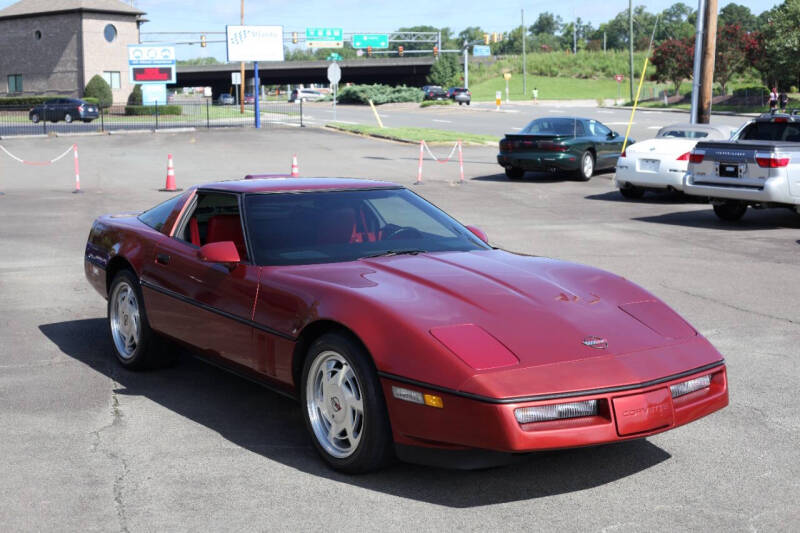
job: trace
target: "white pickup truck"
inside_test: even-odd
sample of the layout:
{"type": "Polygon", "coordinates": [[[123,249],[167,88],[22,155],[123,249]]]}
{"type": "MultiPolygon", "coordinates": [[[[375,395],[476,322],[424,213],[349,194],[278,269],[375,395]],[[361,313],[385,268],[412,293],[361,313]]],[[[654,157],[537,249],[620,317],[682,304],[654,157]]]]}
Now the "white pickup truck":
{"type": "Polygon", "coordinates": [[[683,193],[709,199],[717,216],[725,221],[737,221],[743,216],[749,206],[760,208],[773,207],[788,207],[800,213],[800,115],[795,111],[791,113],[774,113],[764,114],[744,125],[731,141],[699,142],[691,152],[687,173],[684,179],[683,193]]]}

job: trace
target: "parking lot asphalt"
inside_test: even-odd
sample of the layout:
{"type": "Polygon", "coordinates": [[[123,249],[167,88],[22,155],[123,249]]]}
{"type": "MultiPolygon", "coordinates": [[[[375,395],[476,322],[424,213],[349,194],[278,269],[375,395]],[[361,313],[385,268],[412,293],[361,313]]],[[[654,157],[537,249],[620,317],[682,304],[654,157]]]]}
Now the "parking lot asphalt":
{"type": "Polygon", "coordinates": [[[544,175],[510,183],[500,171],[493,147],[464,147],[466,181],[459,185],[457,166],[425,161],[422,185],[416,185],[417,147],[306,128],[229,130],[74,138],[11,139],[1,145],[24,160],[48,160],[78,141],[83,194],[72,194],[74,178],[70,157],[50,166],[23,166],[0,153],[0,298],[0,523],[4,531],[374,530],[679,531],[796,531],[800,525],[800,414],[796,402],[798,345],[800,341],[800,216],[787,210],[750,211],[738,225],[719,222],[708,205],[669,195],[624,201],[604,173],[586,183],[544,175]],[[389,179],[407,185],[463,222],[484,228],[494,246],[589,264],[620,274],[652,291],[683,315],[723,353],[727,361],[732,405],[695,423],[647,439],[606,446],[531,455],[512,467],[466,472],[399,464],[375,474],[349,477],[328,470],[314,452],[296,403],[183,354],[174,368],[140,373],[124,371],[115,363],[105,321],[105,302],[83,279],[83,250],[92,219],[103,213],[143,210],[170,196],[163,192],[167,153],[174,155],[178,187],[257,172],[288,173],[292,153],[298,155],[301,175],[389,179]]]}

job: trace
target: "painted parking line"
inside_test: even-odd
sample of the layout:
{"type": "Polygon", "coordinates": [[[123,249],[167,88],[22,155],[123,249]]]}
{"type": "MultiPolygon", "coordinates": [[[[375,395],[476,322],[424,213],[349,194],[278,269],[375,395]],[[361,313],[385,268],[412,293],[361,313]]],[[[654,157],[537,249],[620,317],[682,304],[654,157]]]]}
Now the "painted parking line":
{"type": "Polygon", "coordinates": [[[432,120],[433,122],[446,123],[451,123],[453,122],[449,120],[433,119],[432,120]]]}
{"type": "Polygon", "coordinates": [[[663,127],[661,126],[649,126],[648,129],[656,129],[654,130],[660,129],[663,127]]]}
{"type": "MultiPolygon", "coordinates": [[[[624,121],[626,122],[606,122],[603,124],[610,125],[626,125],[630,122],[624,121]]],[[[636,125],[638,123],[634,122],[633,121],[632,125],[636,125]]]]}

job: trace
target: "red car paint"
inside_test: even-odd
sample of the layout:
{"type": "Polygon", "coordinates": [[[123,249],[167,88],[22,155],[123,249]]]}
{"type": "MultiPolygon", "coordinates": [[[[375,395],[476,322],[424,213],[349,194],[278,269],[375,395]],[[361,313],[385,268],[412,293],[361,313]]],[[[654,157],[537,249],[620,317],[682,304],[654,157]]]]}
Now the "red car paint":
{"type": "Polygon", "coordinates": [[[295,397],[304,350],[315,336],[332,326],[345,327],[365,345],[381,378],[395,443],[443,449],[474,448],[514,452],[598,444],[648,436],[692,421],[727,406],[728,394],[725,362],[711,344],[654,295],[620,277],[590,267],[544,258],[518,255],[498,249],[389,256],[337,263],[263,267],[246,261],[231,265],[203,262],[194,248],[171,236],[197,190],[212,190],[243,194],[261,192],[280,193],[400,187],[384,182],[337,179],[251,179],[216,183],[186,190],[159,231],[142,223],[135,215],[103,216],[95,221],[87,244],[85,266],[88,281],[105,297],[114,270],[127,263],[141,280],[145,307],[152,329],[193,346],[197,352],[295,397]],[[598,416],[521,424],[514,417],[515,408],[598,399],[598,416]],[[440,409],[398,400],[392,396],[392,385],[441,396],[444,406],[440,409]],[[668,386],[704,375],[712,375],[711,387],[672,399],[668,386]],[[159,261],[169,256],[168,266],[159,261]]]}

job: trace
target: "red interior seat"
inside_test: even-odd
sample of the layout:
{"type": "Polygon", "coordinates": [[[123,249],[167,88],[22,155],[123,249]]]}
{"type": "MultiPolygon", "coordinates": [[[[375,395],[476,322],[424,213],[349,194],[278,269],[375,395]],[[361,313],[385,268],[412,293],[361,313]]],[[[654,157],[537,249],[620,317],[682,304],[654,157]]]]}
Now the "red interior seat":
{"type": "Polygon", "coordinates": [[[247,258],[246,248],[239,215],[215,215],[208,220],[206,243],[229,241],[234,242],[241,259],[244,260],[247,258]]]}

